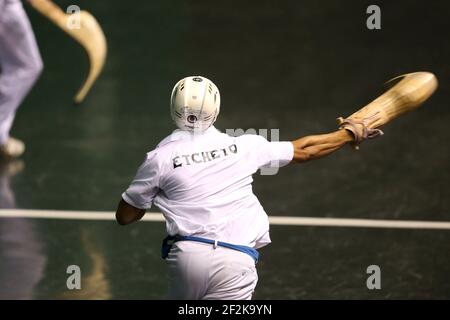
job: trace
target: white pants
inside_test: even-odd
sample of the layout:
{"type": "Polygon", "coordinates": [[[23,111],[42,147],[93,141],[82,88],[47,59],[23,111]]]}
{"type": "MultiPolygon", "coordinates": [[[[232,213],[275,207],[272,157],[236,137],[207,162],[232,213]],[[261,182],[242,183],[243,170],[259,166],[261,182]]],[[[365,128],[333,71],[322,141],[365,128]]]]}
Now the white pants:
{"type": "Polygon", "coordinates": [[[30,22],[23,8],[21,0],[0,0],[0,144],[4,144],[9,137],[9,133],[15,116],[16,110],[36,81],[43,68],[43,64],[30,22]]]}
{"type": "Polygon", "coordinates": [[[180,241],[174,244],[166,260],[169,268],[169,299],[192,300],[197,300],[201,299],[210,300],[250,300],[257,284],[258,278],[254,260],[249,255],[235,250],[222,247],[214,247],[213,245],[190,241],[180,241]]]}

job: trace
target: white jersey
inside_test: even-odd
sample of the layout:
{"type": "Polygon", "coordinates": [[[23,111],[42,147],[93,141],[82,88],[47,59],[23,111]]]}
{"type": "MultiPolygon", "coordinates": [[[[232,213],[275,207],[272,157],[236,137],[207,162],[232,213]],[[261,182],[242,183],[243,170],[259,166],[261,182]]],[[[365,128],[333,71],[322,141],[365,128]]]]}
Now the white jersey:
{"type": "Polygon", "coordinates": [[[268,217],[252,190],[252,175],[260,168],[286,165],[293,159],[293,144],[289,142],[270,142],[261,136],[253,135],[245,135],[233,137],[219,131],[212,126],[202,134],[194,134],[186,131],[176,130],[159,144],[156,149],[148,153],[144,163],[140,166],[132,183],[122,196],[125,201],[137,208],[148,209],[153,203],[160,208],[166,220],[167,231],[169,235],[189,235],[258,248],[270,243],[268,217]]]}

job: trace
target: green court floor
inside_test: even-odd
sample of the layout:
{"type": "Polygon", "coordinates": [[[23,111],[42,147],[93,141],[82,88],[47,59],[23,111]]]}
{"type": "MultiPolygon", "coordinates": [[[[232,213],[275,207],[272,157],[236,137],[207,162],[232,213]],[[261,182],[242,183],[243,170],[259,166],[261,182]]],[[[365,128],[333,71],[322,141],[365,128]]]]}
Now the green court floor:
{"type": "MultiPolygon", "coordinates": [[[[384,81],[404,73],[425,70],[434,72],[440,81],[440,89],[421,109],[397,120],[385,128],[385,137],[364,144],[359,152],[346,148],[325,159],[303,165],[289,165],[274,176],[255,176],[254,190],[269,215],[348,218],[450,221],[449,172],[450,111],[447,100],[450,92],[448,59],[450,55],[448,3],[443,1],[382,2],[382,30],[372,31],[365,28],[367,1],[296,1],[138,1],[127,3],[117,0],[74,1],[58,0],[60,7],[76,4],[94,14],[104,30],[108,43],[108,58],[103,72],[83,105],[73,105],[72,99],[87,72],[87,59],[79,46],[26,4],[45,64],[42,76],[19,110],[12,134],[25,141],[27,150],[21,162],[3,163],[0,169],[0,204],[4,208],[113,211],[146,153],[174,129],[169,116],[169,97],[173,85],[185,75],[200,74],[212,79],[220,87],[222,98],[221,114],[216,125],[221,131],[230,128],[279,129],[281,140],[292,140],[304,135],[336,130],[335,117],[348,115],[382,93],[384,81]]],[[[322,227],[272,226],[272,245],[262,249],[256,299],[321,299],[450,298],[450,232],[443,230],[410,230],[322,227]],[[366,267],[373,264],[381,266],[382,290],[368,290],[366,267]]],[[[0,298],[163,299],[166,292],[166,268],[158,253],[166,229],[162,222],[142,222],[123,228],[111,221],[84,221],[14,218],[0,218],[0,284],[0,298]],[[73,264],[80,265],[85,280],[82,291],[69,291],[66,287],[66,267],[73,264]]]]}

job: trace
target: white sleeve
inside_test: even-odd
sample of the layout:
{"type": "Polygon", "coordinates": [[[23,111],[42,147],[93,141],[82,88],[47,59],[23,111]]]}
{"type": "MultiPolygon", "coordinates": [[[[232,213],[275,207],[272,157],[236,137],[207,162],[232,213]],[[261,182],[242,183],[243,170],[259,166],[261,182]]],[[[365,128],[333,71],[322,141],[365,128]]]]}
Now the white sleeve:
{"type": "Polygon", "coordinates": [[[294,148],[292,142],[287,141],[279,142],[270,142],[265,138],[261,136],[257,135],[245,135],[250,147],[251,158],[255,160],[257,168],[272,168],[281,167],[286,165],[292,161],[294,154],[294,148]]]}
{"type": "Polygon", "coordinates": [[[127,190],[122,195],[123,200],[134,207],[141,209],[147,209],[151,207],[154,198],[159,191],[159,169],[155,158],[157,152],[150,152],[143,163],[138,169],[134,178],[127,190]]]}

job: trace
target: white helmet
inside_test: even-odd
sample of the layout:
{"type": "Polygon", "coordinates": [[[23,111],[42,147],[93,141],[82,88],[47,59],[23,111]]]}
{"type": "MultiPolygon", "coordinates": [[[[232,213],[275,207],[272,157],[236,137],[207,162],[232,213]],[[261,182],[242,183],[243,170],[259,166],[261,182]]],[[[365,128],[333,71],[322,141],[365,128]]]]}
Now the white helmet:
{"type": "Polygon", "coordinates": [[[190,131],[203,131],[209,128],[215,122],[220,110],[220,94],[218,89],[212,81],[204,77],[198,76],[190,76],[179,81],[174,87],[172,91],[170,104],[171,108],[171,115],[173,120],[180,129],[190,131]]]}

